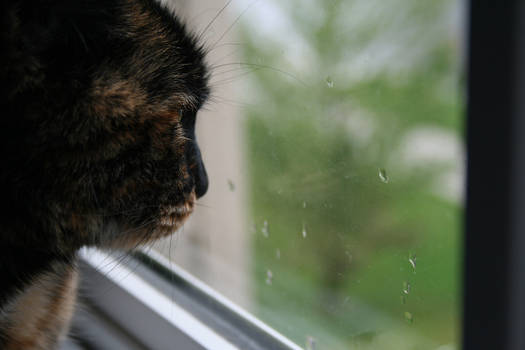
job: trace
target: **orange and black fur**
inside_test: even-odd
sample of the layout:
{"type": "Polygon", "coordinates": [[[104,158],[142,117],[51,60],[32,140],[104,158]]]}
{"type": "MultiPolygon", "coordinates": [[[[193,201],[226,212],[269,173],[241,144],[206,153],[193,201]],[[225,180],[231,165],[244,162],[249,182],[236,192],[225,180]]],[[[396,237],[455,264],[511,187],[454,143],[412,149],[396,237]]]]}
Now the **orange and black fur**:
{"type": "Polygon", "coordinates": [[[74,265],[79,248],[87,246],[130,249],[140,244],[174,233],[191,213],[196,199],[206,192],[208,182],[194,134],[196,114],[209,95],[207,67],[204,62],[204,50],[170,11],[150,0],[12,0],[0,4],[0,122],[2,207],[0,214],[0,349],[54,349],[67,331],[75,300],[77,272],[74,265]]]}

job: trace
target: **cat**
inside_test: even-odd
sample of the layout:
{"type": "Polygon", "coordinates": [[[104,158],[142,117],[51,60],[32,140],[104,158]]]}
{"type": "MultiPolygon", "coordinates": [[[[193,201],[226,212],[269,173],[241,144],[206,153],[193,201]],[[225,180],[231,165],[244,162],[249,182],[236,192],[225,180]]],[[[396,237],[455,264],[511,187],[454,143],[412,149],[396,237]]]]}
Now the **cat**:
{"type": "Polygon", "coordinates": [[[191,34],[173,12],[153,0],[10,0],[0,4],[1,156],[3,167],[0,177],[2,196],[0,243],[0,349],[55,349],[67,333],[75,302],[77,279],[76,263],[78,250],[83,247],[98,247],[106,249],[131,249],[141,244],[169,235],[178,229],[193,211],[196,200],[207,192],[208,180],[195,136],[196,115],[209,96],[209,70],[205,61],[206,51],[197,36],[191,34]]]}

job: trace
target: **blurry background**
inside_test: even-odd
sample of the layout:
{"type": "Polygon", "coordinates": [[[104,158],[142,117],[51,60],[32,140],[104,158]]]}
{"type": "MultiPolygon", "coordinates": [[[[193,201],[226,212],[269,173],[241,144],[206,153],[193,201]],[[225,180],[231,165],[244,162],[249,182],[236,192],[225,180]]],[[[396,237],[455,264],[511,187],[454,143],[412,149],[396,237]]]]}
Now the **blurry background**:
{"type": "Polygon", "coordinates": [[[156,246],[163,254],[307,349],[459,349],[460,319],[460,287],[464,162],[463,115],[463,3],[459,0],[285,0],[235,0],[226,2],[177,0],[174,6],[206,44],[212,75],[213,98],[199,117],[197,134],[210,179],[210,192],[202,198],[193,219],[179,232],[156,246]]]}

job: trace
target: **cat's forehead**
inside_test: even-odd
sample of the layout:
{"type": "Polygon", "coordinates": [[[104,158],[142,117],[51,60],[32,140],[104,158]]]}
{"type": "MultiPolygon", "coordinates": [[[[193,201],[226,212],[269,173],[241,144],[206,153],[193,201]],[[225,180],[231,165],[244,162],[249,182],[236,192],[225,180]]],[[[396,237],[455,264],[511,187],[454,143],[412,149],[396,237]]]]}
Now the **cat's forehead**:
{"type": "Polygon", "coordinates": [[[198,39],[181,21],[179,17],[170,9],[155,1],[130,1],[124,8],[124,20],[126,27],[126,35],[133,43],[131,55],[132,59],[132,65],[131,69],[135,71],[135,76],[145,82],[151,93],[163,94],[168,93],[175,93],[187,107],[198,108],[204,103],[209,94],[208,79],[208,70],[205,60],[205,51],[198,39]]]}

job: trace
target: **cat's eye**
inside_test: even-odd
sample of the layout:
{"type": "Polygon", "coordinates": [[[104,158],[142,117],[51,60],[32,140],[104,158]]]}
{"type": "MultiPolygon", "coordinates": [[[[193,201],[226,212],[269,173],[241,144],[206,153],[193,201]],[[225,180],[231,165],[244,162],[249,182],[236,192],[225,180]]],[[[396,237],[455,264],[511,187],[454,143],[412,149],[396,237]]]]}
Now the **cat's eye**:
{"type": "MultiPolygon", "coordinates": [[[[196,130],[210,180],[210,192],[199,201],[195,213],[183,229],[120,263],[118,258],[88,253],[82,266],[88,273],[84,287],[93,291],[90,281],[106,288],[87,297],[91,315],[80,312],[74,330],[84,327],[99,335],[100,344],[119,344],[120,348],[371,350],[429,349],[433,350],[524,349],[524,297],[523,189],[523,103],[520,97],[525,88],[523,51],[525,11],[519,0],[485,3],[459,0],[243,1],[233,0],[220,10],[216,2],[180,2],[180,11],[196,21],[213,63],[211,83],[216,100],[196,130]]],[[[185,128],[194,128],[195,112],[179,110],[185,128]]]]}

